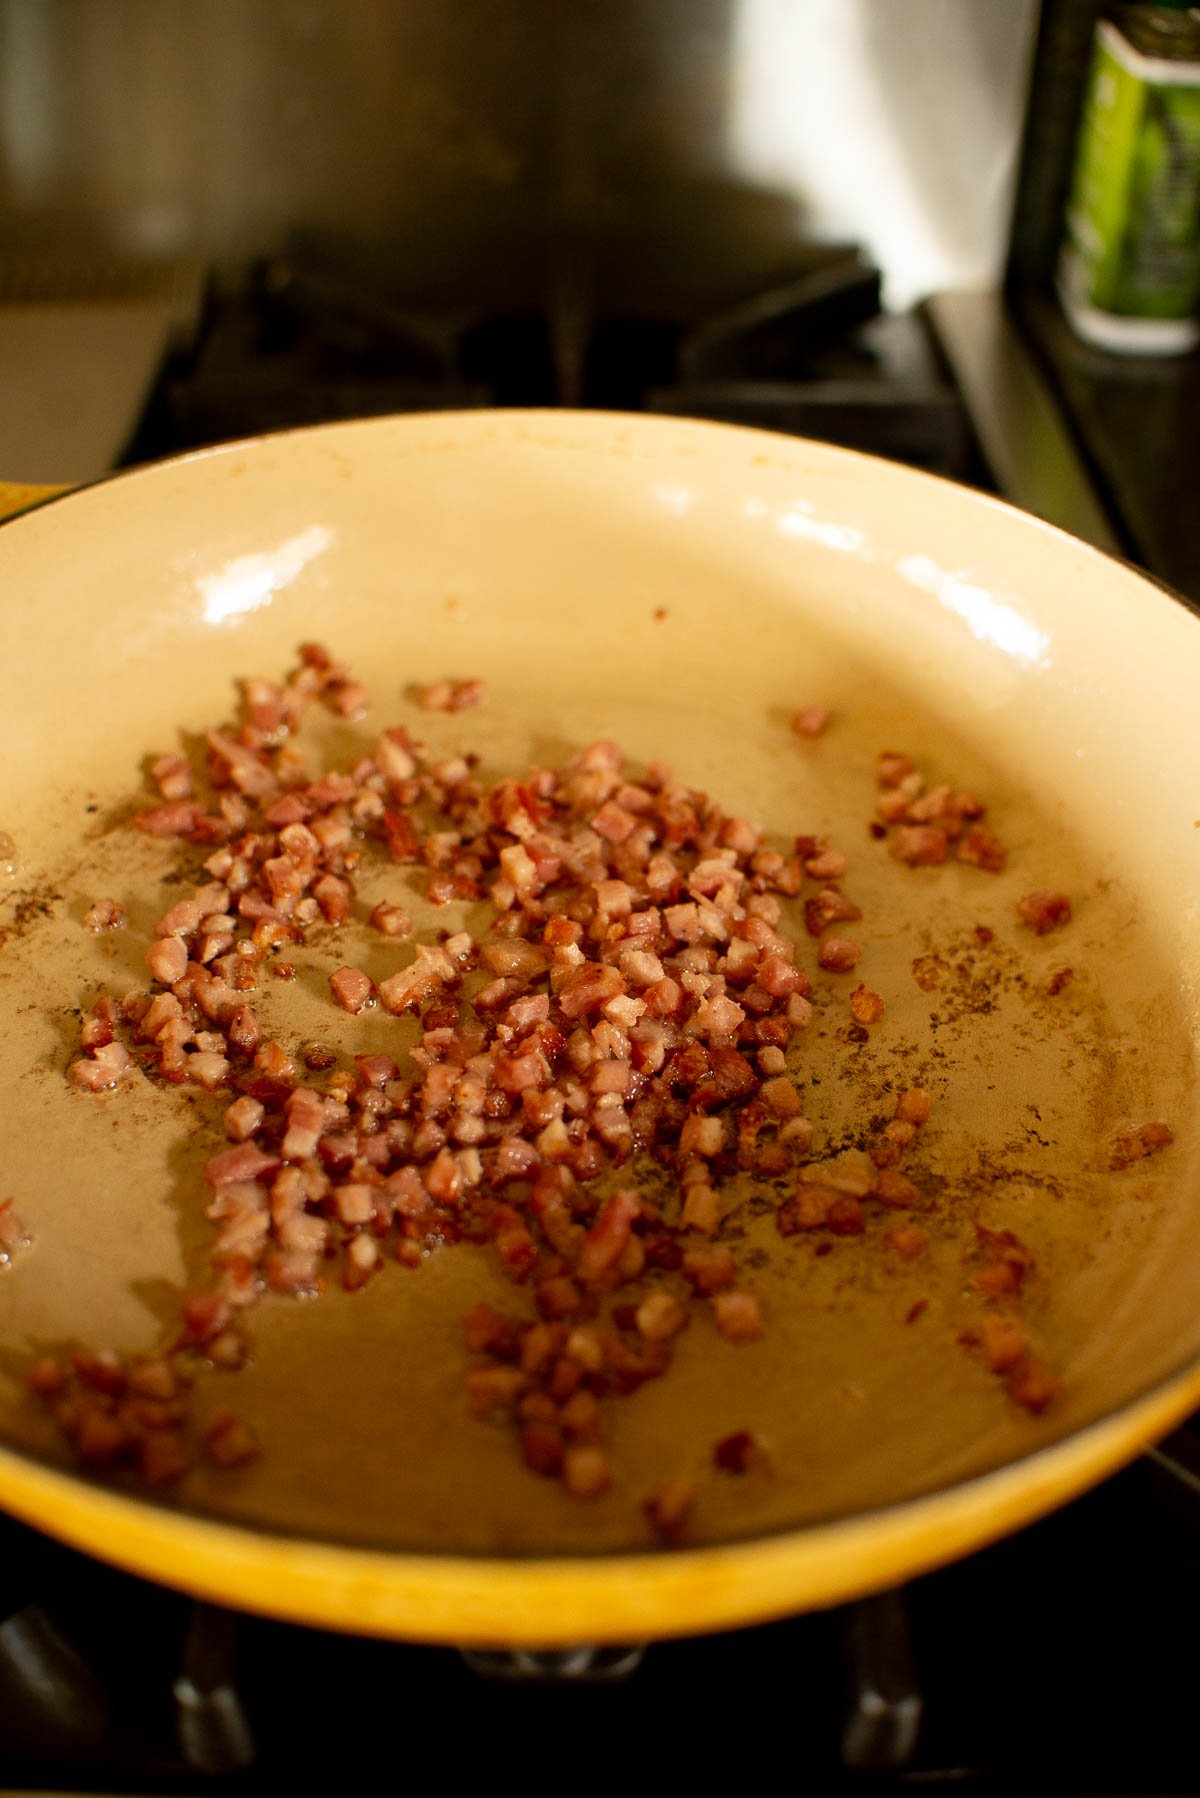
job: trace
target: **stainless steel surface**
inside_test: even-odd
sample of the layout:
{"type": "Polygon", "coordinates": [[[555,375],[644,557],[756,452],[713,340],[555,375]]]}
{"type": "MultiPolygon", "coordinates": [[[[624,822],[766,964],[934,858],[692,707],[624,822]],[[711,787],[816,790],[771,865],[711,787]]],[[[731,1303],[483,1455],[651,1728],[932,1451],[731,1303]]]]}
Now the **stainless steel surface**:
{"type": "Polygon", "coordinates": [[[198,1602],[193,1605],[183,1642],[180,1665],[173,1686],[178,1744],[185,1764],[198,1772],[219,1775],[236,1772],[252,1765],[255,1758],[254,1738],[237,1688],[237,1616],[220,1608],[198,1602]]]}
{"type": "Polygon", "coordinates": [[[1124,547],[1104,509],[1091,476],[1044,379],[1021,340],[1000,294],[994,290],[937,294],[928,301],[928,314],[965,400],[981,449],[1004,498],[1108,552],[1121,553],[1124,547]]]}
{"type": "Polygon", "coordinates": [[[707,302],[735,300],[788,275],[788,253],[803,236],[858,238],[881,264],[895,304],[931,287],[995,278],[1002,251],[1037,0],[580,0],[355,0],[0,0],[0,246],[83,242],[150,255],[204,254],[232,269],[299,236],[328,240],[338,257],[372,260],[411,298],[464,296],[484,304],[523,304],[571,274],[580,245],[588,247],[592,278],[614,305],[652,307],[662,287],[701,289],[707,302]]]}
{"type": "Polygon", "coordinates": [[[797,190],[813,235],[861,238],[885,273],[885,297],[891,306],[903,306],[935,289],[995,281],[1003,260],[1039,0],[744,0],[736,10],[733,50],[732,146],[736,168],[758,184],[797,190]]]}
{"type": "Polygon", "coordinates": [[[862,1771],[895,1771],[908,1765],[916,1751],[923,1712],[923,1700],[915,1669],[911,1634],[904,1593],[896,1589],[875,1595],[848,1608],[843,1622],[848,1692],[842,1739],[842,1757],[847,1767],[862,1771]]]}
{"type": "Polygon", "coordinates": [[[25,1753],[60,1754],[92,1750],[104,1739],[110,1724],[108,1695],[100,1673],[37,1603],[23,1606],[0,1622],[0,1712],[10,1744],[25,1753]]]}
{"type": "Polygon", "coordinates": [[[598,1685],[619,1683],[631,1677],[639,1668],[646,1652],[645,1647],[598,1647],[583,1645],[575,1649],[542,1652],[522,1651],[463,1650],[462,1661],[471,1672],[488,1681],[511,1684],[556,1685],[598,1685]]]}

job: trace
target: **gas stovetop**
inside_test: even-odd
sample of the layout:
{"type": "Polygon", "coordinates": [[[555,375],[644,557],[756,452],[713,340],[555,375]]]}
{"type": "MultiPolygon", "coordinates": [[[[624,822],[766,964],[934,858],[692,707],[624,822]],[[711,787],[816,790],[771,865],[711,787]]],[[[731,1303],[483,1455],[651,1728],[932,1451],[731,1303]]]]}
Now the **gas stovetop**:
{"type": "Polygon", "coordinates": [[[675,413],[759,425],[870,450],[959,478],[984,479],[963,405],[920,318],[882,313],[879,274],[852,246],[805,251],[787,276],[765,291],[744,295],[665,293],[609,315],[578,271],[568,265],[551,272],[543,302],[531,310],[482,317],[463,306],[409,307],[318,265],[282,260],[257,266],[240,289],[212,299],[193,344],[168,367],[131,452],[134,459],[259,432],[346,417],[498,405],[579,405],[675,413]]]}
{"type": "Polygon", "coordinates": [[[1180,1623],[1200,1602],[1200,1512],[1190,1491],[1147,1459],[1042,1523],[902,1590],[837,1610],[709,1638],[552,1655],[477,1654],[338,1636],[215,1610],[99,1566],[9,1523],[0,1528],[0,1788],[112,1792],[205,1792],[248,1785],[401,1780],[415,1758],[435,1758],[440,1779],[572,1780],[585,1767],[595,1783],[688,1779],[780,1782],[815,1791],[886,1790],[951,1781],[970,1793],[1174,1794],[1200,1791],[1194,1663],[1180,1623]]]}

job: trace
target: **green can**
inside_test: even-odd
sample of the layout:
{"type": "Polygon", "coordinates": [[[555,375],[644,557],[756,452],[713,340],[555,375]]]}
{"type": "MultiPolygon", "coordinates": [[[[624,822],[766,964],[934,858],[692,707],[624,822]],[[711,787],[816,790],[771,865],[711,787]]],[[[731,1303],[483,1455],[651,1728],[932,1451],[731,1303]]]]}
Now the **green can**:
{"type": "Polygon", "coordinates": [[[1080,337],[1111,351],[1140,354],[1183,353],[1200,341],[1200,10],[1160,5],[1127,7],[1098,24],[1056,282],[1064,310],[1080,337]]]}

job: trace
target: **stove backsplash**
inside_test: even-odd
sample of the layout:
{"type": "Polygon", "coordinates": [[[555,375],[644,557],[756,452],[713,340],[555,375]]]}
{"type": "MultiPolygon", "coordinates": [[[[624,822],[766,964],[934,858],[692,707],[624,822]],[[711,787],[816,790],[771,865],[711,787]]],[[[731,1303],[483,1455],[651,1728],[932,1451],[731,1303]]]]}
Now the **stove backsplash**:
{"type": "Polygon", "coordinates": [[[901,308],[930,289],[994,282],[1001,268],[1039,0],[483,0],[188,0],[0,0],[0,275],[23,256],[196,257],[224,271],[301,247],[409,301],[461,302],[505,313],[544,305],[547,289],[585,281],[604,311],[622,316],[711,311],[788,277],[799,241],[857,241],[882,272],[887,304],[901,308]]]}

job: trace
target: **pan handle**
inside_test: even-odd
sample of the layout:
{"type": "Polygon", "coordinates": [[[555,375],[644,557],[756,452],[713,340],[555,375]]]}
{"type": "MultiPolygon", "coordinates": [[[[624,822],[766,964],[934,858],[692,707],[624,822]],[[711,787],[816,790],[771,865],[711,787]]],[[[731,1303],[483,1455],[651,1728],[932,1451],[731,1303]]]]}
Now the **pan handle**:
{"type": "Polygon", "coordinates": [[[35,484],[7,482],[0,480],[0,519],[16,514],[69,490],[69,484],[35,484]]]}

